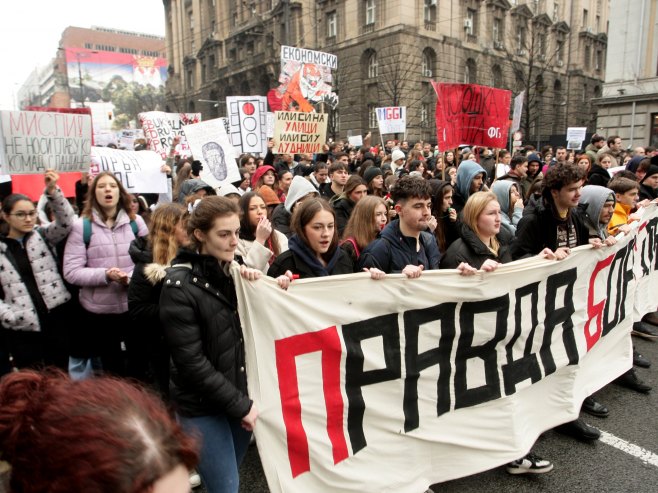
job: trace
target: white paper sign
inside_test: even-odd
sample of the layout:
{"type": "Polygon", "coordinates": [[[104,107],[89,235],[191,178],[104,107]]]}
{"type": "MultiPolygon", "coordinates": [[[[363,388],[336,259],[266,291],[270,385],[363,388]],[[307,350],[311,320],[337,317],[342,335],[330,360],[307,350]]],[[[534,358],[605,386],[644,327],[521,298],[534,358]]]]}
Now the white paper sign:
{"type": "Polygon", "coordinates": [[[14,111],[0,111],[0,159],[2,172],[9,175],[26,174],[41,174],[50,168],[60,172],[73,172],[86,171],[89,167],[92,136],[92,123],[91,116],[87,114],[79,114],[52,112],[14,111]]]}
{"type": "Polygon", "coordinates": [[[361,147],[363,144],[363,139],[361,135],[357,135],[355,136],[349,136],[348,139],[348,144],[352,147],[361,147]]]}
{"type": "Polygon", "coordinates": [[[587,128],[585,127],[569,127],[567,130],[567,149],[580,149],[584,140],[585,140],[587,128]]]}
{"type": "Polygon", "coordinates": [[[230,131],[229,136],[233,145],[239,153],[254,153],[265,154],[267,151],[267,98],[263,96],[231,96],[226,98],[226,102],[230,131]]]}
{"type": "Polygon", "coordinates": [[[384,107],[382,108],[376,108],[376,112],[380,133],[381,134],[406,133],[406,107],[384,107]]]}
{"type": "Polygon", "coordinates": [[[525,90],[520,93],[514,98],[514,104],[512,124],[511,132],[516,132],[520,127],[523,106],[525,93],[525,90]]]}
{"type": "Polygon", "coordinates": [[[229,140],[222,119],[219,118],[183,127],[188,143],[195,158],[202,162],[203,168],[200,175],[201,179],[214,188],[220,187],[226,183],[231,183],[242,179],[236,161],[235,148],[229,140]]]}
{"type": "Polygon", "coordinates": [[[274,135],[275,117],[275,113],[273,112],[268,112],[267,115],[267,137],[271,139],[274,135]]]}
{"type": "Polygon", "coordinates": [[[121,150],[104,147],[93,146],[91,150],[91,163],[89,171],[92,176],[101,172],[110,171],[120,181],[129,193],[166,193],[168,190],[166,174],[160,171],[163,162],[159,154],[153,151],[137,151],[121,150]]]}

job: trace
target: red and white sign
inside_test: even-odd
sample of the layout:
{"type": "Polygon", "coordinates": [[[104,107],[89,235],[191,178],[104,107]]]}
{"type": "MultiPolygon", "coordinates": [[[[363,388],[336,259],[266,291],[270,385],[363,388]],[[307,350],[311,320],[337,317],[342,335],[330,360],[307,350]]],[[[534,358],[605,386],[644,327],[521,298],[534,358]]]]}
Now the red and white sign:
{"type": "Polygon", "coordinates": [[[265,154],[267,151],[267,98],[260,96],[231,96],[226,98],[229,126],[229,137],[233,145],[239,153],[254,153],[265,154]]]}
{"type": "Polygon", "coordinates": [[[406,133],[406,107],[384,107],[375,109],[377,117],[380,134],[406,133]]]}

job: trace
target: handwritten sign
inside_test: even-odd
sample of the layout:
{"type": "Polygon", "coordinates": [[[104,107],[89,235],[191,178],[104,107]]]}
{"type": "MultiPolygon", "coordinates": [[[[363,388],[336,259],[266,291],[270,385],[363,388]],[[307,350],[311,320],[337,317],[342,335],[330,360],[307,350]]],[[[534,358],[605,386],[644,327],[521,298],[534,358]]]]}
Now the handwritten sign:
{"type": "Polygon", "coordinates": [[[431,81],[437,95],[436,112],[435,116],[439,149],[444,150],[453,149],[462,144],[499,148],[505,147],[507,142],[511,92],[490,87],[472,84],[447,84],[431,81]]]}
{"type": "Polygon", "coordinates": [[[158,154],[152,151],[131,151],[93,146],[91,150],[91,157],[90,174],[94,175],[104,172],[111,172],[119,180],[129,193],[164,193],[168,191],[166,175],[160,171],[162,160],[158,154]]]}
{"type": "Polygon", "coordinates": [[[60,172],[74,172],[85,171],[89,168],[92,137],[92,121],[90,115],[53,112],[29,111],[0,111],[0,157],[3,173],[12,175],[23,174],[39,174],[50,168],[60,172]]]}
{"type": "Polygon", "coordinates": [[[162,159],[166,159],[170,149],[173,138],[179,135],[180,139],[180,144],[176,148],[176,152],[180,154],[189,154],[189,147],[183,130],[183,126],[201,122],[201,113],[168,113],[157,111],[152,111],[139,114],[139,120],[148,143],[149,149],[159,153],[162,159]]]}
{"type": "Polygon", "coordinates": [[[228,96],[226,100],[229,124],[229,136],[233,145],[239,153],[254,153],[265,154],[267,151],[267,98],[263,96],[228,96]]]}
{"type": "Polygon", "coordinates": [[[214,188],[240,180],[241,176],[237,165],[235,149],[230,141],[225,128],[225,119],[218,118],[184,127],[188,142],[195,158],[202,162],[203,168],[200,174],[201,179],[214,188]]]}
{"type": "Polygon", "coordinates": [[[327,123],[327,114],[323,113],[312,113],[277,111],[275,115],[274,138],[274,146],[272,150],[274,154],[284,154],[317,153],[321,152],[326,139],[327,123]]]}
{"type": "Polygon", "coordinates": [[[382,108],[375,108],[380,134],[406,133],[406,107],[384,107],[382,108]]]}

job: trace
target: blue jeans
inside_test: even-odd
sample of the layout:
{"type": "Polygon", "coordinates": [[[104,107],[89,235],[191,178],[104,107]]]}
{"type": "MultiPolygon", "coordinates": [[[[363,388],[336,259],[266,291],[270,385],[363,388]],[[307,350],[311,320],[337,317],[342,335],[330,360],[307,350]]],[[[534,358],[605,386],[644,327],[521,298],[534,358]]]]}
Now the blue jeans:
{"type": "Polygon", "coordinates": [[[239,467],[245,455],[250,442],[251,433],[241,427],[241,420],[222,416],[183,417],[179,415],[178,418],[183,428],[188,434],[198,437],[201,442],[200,459],[198,470],[204,485],[208,493],[238,493],[239,487],[239,467]]]}

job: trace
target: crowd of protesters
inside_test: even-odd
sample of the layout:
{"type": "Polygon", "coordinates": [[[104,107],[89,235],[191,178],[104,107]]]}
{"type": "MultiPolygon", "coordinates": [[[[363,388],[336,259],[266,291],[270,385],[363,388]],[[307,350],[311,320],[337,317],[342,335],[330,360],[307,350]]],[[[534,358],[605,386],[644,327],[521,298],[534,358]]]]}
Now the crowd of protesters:
{"type": "MultiPolygon", "coordinates": [[[[200,437],[198,469],[208,492],[238,492],[239,469],[259,414],[248,394],[242,335],[232,270],[250,281],[271,275],[284,290],[296,279],[367,271],[374,280],[396,272],[415,279],[430,269],[458,269],[462,275],[493,271],[504,263],[535,255],[559,261],[581,244],[601,248],[614,244],[616,235],[629,233],[638,209],[658,199],[658,151],[649,147],[623,151],[620,137],[594,135],[585,150],[573,152],[561,147],[526,148],[514,151],[464,147],[443,153],[429,143],[396,142],[352,148],[339,141],[327,143],[320,155],[274,155],[270,149],[264,157],[242,155],[238,161],[240,179],[216,190],[204,182],[201,162],[171,153],[161,171],[167,174],[170,194],[131,196],[111,173],[83,177],[76,187],[76,201],[69,203],[57,185],[58,173],[46,171],[44,195],[37,204],[20,193],[6,196],[2,202],[3,235],[0,239],[0,323],[0,373],[52,366],[67,372],[75,381],[88,382],[104,374],[133,378],[153,388],[172,410],[183,429],[200,437]]],[[[78,393],[66,389],[61,376],[31,376],[0,388],[0,439],[17,441],[24,430],[11,420],[31,404],[8,406],[12,401],[32,398],[24,388],[47,388],[74,403],[78,393]]],[[[532,453],[506,466],[511,474],[549,472],[553,463],[532,453]]],[[[186,441],[166,469],[150,477],[151,485],[178,467],[193,468],[198,459],[186,441]]],[[[15,443],[2,457],[15,467],[16,486],[35,470],[24,465],[23,449],[15,443]]],[[[598,439],[601,432],[579,420],[559,426],[556,431],[587,441],[598,439]]],[[[658,314],[652,312],[632,325],[635,336],[658,339],[658,314]]],[[[650,391],[632,368],[615,382],[638,392],[650,391]]],[[[609,415],[606,406],[590,395],[581,410],[601,418],[609,415]]],[[[634,350],[633,365],[646,368],[651,364],[634,350]]],[[[173,436],[181,431],[162,417],[173,436]]],[[[135,399],[150,405],[140,393],[135,399]]]]}

